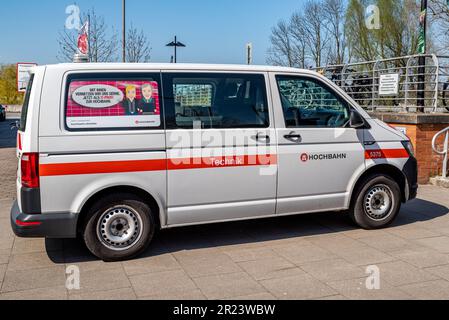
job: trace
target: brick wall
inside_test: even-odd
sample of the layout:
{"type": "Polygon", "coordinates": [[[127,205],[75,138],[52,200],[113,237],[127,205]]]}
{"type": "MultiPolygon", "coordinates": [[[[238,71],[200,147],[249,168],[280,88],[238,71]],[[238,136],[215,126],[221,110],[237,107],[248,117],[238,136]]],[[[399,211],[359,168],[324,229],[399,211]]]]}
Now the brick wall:
{"type": "MultiPolygon", "coordinates": [[[[415,148],[415,151],[418,162],[419,184],[428,184],[431,177],[437,176],[442,174],[443,156],[436,154],[432,149],[432,140],[435,134],[447,127],[449,124],[406,124],[389,122],[390,125],[407,129],[407,134],[410,138],[415,148]]],[[[442,137],[437,141],[440,147],[443,145],[444,137],[442,137]]]]}

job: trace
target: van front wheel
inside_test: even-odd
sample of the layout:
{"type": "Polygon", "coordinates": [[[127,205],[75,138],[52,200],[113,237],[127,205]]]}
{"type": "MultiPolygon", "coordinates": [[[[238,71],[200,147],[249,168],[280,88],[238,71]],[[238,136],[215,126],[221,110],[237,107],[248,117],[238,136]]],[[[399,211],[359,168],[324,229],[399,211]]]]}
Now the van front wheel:
{"type": "Polygon", "coordinates": [[[378,229],[383,228],[392,223],[399,213],[401,206],[401,193],[399,185],[391,177],[380,174],[367,177],[360,185],[353,197],[349,213],[353,221],[362,228],[367,229],[378,229]]]}
{"type": "Polygon", "coordinates": [[[155,233],[155,222],[150,207],[138,197],[132,194],[120,193],[107,196],[98,201],[89,211],[87,215],[88,219],[85,226],[83,239],[88,249],[97,257],[105,261],[118,261],[130,259],[142,253],[149,245],[155,233]]]}

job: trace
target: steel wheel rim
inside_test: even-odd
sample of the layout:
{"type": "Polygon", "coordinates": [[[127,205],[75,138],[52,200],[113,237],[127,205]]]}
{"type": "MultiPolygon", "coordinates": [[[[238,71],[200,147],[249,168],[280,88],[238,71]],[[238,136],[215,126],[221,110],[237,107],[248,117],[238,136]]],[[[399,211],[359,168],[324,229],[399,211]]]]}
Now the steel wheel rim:
{"type": "Polygon", "coordinates": [[[382,221],[388,218],[392,213],[395,203],[392,190],[386,185],[377,185],[371,188],[366,194],[364,200],[364,210],[369,218],[375,221],[382,221]]]}
{"type": "Polygon", "coordinates": [[[122,205],[120,206],[116,206],[105,211],[101,216],[97,224],[97,235],[102,244],[109,249],[116,251],[123,251],[131,248],[141,239],[143,232],[143,223],[139,214],[131,207],[122,205]]]}

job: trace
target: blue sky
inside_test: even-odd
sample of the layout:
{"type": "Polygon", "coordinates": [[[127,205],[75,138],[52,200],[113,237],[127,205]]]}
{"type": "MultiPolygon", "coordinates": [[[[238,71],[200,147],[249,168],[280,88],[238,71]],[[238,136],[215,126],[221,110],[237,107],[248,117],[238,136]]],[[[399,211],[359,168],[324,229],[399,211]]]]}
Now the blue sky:
{"type": "MultiPolygon", "coordinates": [[[[164,46],[175,36],[189,46],[179,52],[179,62],[227,63],[245,63],[245,43],[252,42],[254,46],[254,64],[265,64],[271,29],[279,19],[289,18],[292,12],[300,8],[303,0],[284,0],[280,1],[266,0],[127,0],[127,19],[137,27],[144,29],[151,42],[153,62],[169,62],[172,51],[164,46]]],[[[57,43],[58,31],[63,30],[67,16],[65,10],[67,6],[76,3],[68,1],[44,0],[37,1],[23,0],[21,1],[3,1],[0,5],[0,18],[2,29],[0,33],[0,63],[33,62],[44,64],[57,63],[58,44],[57,43]]],[[[77,0],[76,4],[84,11],[94,7],[99,14],[103,15],[107,23],[119,31],[121,30],[121,0],[77,0]]]]}

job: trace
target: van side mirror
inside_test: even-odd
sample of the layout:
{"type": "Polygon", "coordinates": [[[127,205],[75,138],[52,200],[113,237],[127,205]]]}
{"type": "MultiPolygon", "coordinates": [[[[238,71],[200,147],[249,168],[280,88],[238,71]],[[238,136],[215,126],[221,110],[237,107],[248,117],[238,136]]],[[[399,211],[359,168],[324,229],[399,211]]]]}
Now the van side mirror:
{"type": "Polygon", "coordinates": [[[356,111],[355,110],[351,110],[350,119],[350,127],[353,128],[357,129],[364,128],[366,123],[363,117],[356,111]]]}

